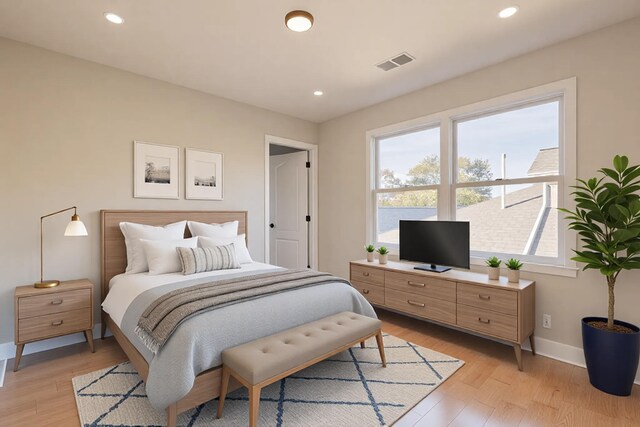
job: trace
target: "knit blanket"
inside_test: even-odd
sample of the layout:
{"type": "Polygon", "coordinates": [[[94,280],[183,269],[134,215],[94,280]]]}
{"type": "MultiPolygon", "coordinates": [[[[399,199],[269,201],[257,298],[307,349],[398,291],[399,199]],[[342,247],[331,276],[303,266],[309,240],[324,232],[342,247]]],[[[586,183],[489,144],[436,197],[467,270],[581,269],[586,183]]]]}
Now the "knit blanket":
{"type": "Polygon", "coordinates": [[[272,294],[305,287],[338,282],[349,284],[346,280],[334,276],[330,274],[304,269],[306,270],[281,270],[253,275],[209,282],[174,290],[163,295],[150,304],[141,316],[135,329],[136,334],[150,351],[157,354],[182,322],[190,318],[204,312],[210,311],[223,306],[234,304],[272,294]]]}

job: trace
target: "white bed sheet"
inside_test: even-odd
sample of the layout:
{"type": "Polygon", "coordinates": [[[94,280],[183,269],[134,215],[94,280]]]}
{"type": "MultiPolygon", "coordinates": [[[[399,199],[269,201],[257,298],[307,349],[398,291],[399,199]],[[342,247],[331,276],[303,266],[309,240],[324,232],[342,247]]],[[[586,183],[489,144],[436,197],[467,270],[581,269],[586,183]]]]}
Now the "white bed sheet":
{"type": "Polygon", "coordinates": [[[113,277],[109,284],[109,291],[105,299],[101,306],[119,328],[121,323],[127,309],[136,297],[147,290],[159,286],[171,283],[176,283],[182,281],[190,281],[194,279],[209,277],[219,277],[245,272],[263,270],[276,270],[282,268],[273,265],[256,262],[242,264],[240,269],[219,270],[188,275],[184,275],[181,273],[173,273],[157,275],[151,275],[147,272],[143,273],[129,274],[121,274],[113,277]]]}

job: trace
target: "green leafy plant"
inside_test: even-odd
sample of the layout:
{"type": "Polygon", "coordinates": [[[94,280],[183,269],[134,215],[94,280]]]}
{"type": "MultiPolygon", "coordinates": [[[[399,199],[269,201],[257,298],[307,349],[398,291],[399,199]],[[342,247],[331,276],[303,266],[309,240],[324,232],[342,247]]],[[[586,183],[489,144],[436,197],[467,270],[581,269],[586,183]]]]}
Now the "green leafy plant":
{"type": "Polygon", "coordinates": [[[497,268],[501,265],[502,261],[495,256],[493,256],[491,257],[486,259],[485,262],[488,267],[497,268]]]}
{"type": "Polygon", "coordinates": [[[366,252],[373,253],[375,250],[375,246],[370,244],[364,247],[366,251],[366,252]]]}
{"type": "Polygon", "coordinates": [[[614,329],[614,314],[615,296],[614,289],[618,276],[622,270],[640,269],[640,194],[640,165],[629,166],[629,159],[625,156],[616,155],[613,160],[614,169],[603,168],[598,171],[602,176],[584,180],[579,179],[573,193],[576,204],[576,210],[559,209],[567,214],[566,219],[571,220],[569,228],[577,231],[583,244],[581,250],[574,250],[576,256],[571,259],[585,264],[583,270],[596,269],[605,277],[608,287],[608,314],[607,329],[614,329]]]}
{"type": "Polygon", "coordinates": [[[377,252],[381,255],[385,255],[389,253],[389,251],[386,247],[382,246],[375,251],[377,252]]]}
{"type": "Polygon", "coordinates": [[[508,269],[513,270],[520,270],[523,265],[523,263],[517,259],[513,258],[511,258],[505,262],[505,265],[508,269]]]}

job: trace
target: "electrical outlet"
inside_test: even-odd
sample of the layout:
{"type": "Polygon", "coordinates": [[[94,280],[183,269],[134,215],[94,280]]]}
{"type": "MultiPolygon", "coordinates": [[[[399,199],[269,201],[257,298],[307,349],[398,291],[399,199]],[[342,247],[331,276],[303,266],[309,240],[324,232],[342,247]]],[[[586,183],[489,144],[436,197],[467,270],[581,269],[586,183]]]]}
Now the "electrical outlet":
{"type": "Polygon", "coordinates": [[[552,328],[552,324],[551,315],[547,314],[543,314],[543,327],[546,328],[550,329],[552,328]]]}

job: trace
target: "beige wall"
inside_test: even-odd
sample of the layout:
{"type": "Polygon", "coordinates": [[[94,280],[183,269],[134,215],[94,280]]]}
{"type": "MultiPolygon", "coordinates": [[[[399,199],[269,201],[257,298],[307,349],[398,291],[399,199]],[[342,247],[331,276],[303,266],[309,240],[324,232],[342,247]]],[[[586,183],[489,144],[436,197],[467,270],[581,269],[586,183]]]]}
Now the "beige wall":
{"type": "MultiPolygon", "coordinates": [[[[366,147],[365,132],[372,129],[571,77],[577,76],[578,104],[577,143],[578,173],[580,177],[592,176],[599,167],[606,166],[615,153],[627,153],[633,161],[640,164],[640,19],[636,19],[507,61],[321,124],[320,129],[320,192],[319,196],[320,216],[320,268],[347,277],[348,261],[365,257],[362,248],[365,243],[366,147]]],[[[535,279],[537,283],[537,335],[550,340],[581,347],[580,318],[586,315],[606,315],[606,288],[598,274],[580,273],[577,279],[537,274],[523,274],[525,278],[535,279]],[[552,314],[553,329],[542,329],[542,313],[552,314]]],[[[640,325],[640,272],[622,272],[617,291],[617,317],[640,325]]]]}
{"type": "MultiPolygon", "coordinates": [[[[76,204],[89,232],[88,238],[63,238],[62,234],[71,214],[63,214],[46,222],[46,277],[63,279],[87,277],[99,284],[99,209],[236,209],[249,211],[249,249],[255,260],[264,260],[264,135],[270,134],[313,143],[317,140],[317,125],[312,123],[48,51],[0,38],[0,187],[1,193],[0,222],[3,226],[0,243],[0,343],[13,341],[13,290],[15,286],[30,283],[39,278],[39,216],[76,204]],[[180,146],[216,150],[224,153],[225,201],[186,201],[182,186],[180,200],[133,199],[133,143],[134,139],[180,146]]],[[[184,150],[181,155],[184,167],[184,150]]]]}

